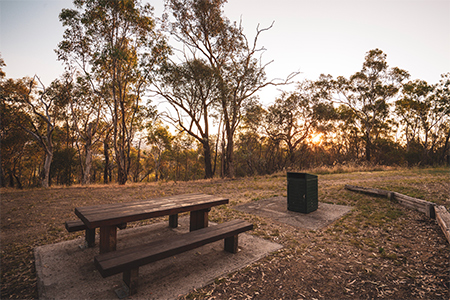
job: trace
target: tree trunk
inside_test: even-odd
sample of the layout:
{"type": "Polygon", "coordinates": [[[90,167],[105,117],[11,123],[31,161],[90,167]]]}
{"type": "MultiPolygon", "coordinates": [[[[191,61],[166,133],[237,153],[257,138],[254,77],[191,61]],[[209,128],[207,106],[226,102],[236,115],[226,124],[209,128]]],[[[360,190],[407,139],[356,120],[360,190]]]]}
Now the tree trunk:
{"type": "Polygon", "coordinates": [[[365,158],[367,162],[370,162],[371,160],[372,145],[369,134],[366,134],[365,140],[366,144],[365,151],[365,158]]]}
{"type": "Polygon", "coordinates": [[[138,152],[136,162],[136,169],[133,177],[133,181],[135,182],[139,182],[140,163],[141,149],[141,140],[139,140],[138,148],[138,152]]]}
{"type": "Polygon", "coordinates": [[[85,147],[85,165],[83,177],[82,184],[90,184],[92,163],[92,150],[90,145],[86,144],[85,147]]]}
{"type": "Polygon", "coordinates": [[[161,163],[161,153],[155,160],[155,181],[158,182],[159,178],[159,174],[161,163]]]}
{"type": "Polygon", "coordinates": [[[2,165],[2,157],[0,152],[0,187],[6,187],[5,176],[2,165]]]}
{"type": "Polygon", "coordinates": [[[108,173],[109,167],[109,151],[108,140],[108,134],[104,141],[104,155],[105,159],[104,176],[104,184],[108,184],[109,180],[108,179],[109,171],[108,173]]]}
{"type": "Polygon", "coordinates": [[[234,143],[233,138],[234,137],[231,136],[227,137],[227,142],[225,151],[224,172],[225,177],[229,177],[230,178],[234,177],[234,168],[233,153],[234,143]]]}
{"type": "Polygon", "coordinates": [[[49,149],[50,150],[46,150],[46,154],[44,164],[44,166],[42,178],[42,187],[47,188],[49,187],[50,183],[50,169],[53,157],[53,151],[49,149]]]}
{"type": "Polygon", "coordinates": [[[14,188],[15,183],[14,185],[13,169],[12,171],[11,169],[8,176],[9,180],[9,186],[12,188],[14,188]]]}
{"type": "Polygon", "coordinates": [[[203,140],[203,144],[202,142],[204,153],[205,173],[205,179],[208,179],[213,177],[212,163],[211,161],[212,157],[211,156],[211,152],[210,145],[208,140],[203,140]]]}
{"type": "Polygon", "coordinates": [[[14,174],[14,178],[15,178],[18,185],[18,189],[23,189],[23,186],[20,180],[19,176],[17,176],[14,172],[13,176],[14,174]]]}
{"type": "MultiPolygon", "coordinates": [[[[450,154],[448,149],[450,136],[450,130],[448,130],[445,140],[445,141],[441,157],[440,162],[445,162],[446,157],[448,158],[450,154]]],[[[450,162],[447,158],[447,163],[450,163],[450,162]]]]}
{"type": "Polygon", "coordinates": [[[120,153],[119,156],[120,156],[118,159],[118,181],[119,185],[125,185],[127,181],[127,175],[126,170],[124,166],[125,158],[123,157],[123,153],[120,153]]]}

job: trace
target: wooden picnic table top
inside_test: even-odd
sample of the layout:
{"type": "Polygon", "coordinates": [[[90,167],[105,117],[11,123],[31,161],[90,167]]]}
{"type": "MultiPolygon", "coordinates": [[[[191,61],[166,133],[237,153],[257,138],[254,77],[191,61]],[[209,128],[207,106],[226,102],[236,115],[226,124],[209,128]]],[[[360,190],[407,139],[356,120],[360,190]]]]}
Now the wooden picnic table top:
{"type": "Polygon", "coordinates": [[[151,199],[122,203],[109,204],[81,207],[75,208],[75,214],[85,223],[87,227],[91,229],[104,226],[109,226],[162,216],[167,215],[174,215],[183,212],[205,210],[218,205],[227,204],[230,200],[223,198],[205,194],[198,193],[196,194],[187,194],[163,197],[161,198],[151,199]]]}

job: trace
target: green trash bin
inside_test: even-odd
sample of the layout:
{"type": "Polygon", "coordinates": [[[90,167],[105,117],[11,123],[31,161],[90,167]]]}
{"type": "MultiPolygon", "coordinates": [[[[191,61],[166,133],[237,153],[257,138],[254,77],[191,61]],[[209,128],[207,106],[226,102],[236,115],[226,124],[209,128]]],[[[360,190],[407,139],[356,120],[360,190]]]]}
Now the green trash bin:
{"type": "Polygon", "coordinates": [[[305,173],[287,172],[287,190],[288,210],[303,213],[309,213],[314,211],[318,209],[318,177],[315,175],[305,173]]]}

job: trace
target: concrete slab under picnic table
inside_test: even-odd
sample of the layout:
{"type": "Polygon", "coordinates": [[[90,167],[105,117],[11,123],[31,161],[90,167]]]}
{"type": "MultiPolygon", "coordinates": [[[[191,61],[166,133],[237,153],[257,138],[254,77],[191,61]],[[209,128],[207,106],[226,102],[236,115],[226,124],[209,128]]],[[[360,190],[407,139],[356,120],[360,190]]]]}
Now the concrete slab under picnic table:
{"type": "Polygon", "coordinates": [[[318,204],[318,208],[316,211],[308,213],[309,214],[290,211],[287,208],[287,198],[282,196],[256,201],[232,207],[236,210],[260,216],[270,218],[278,222],[290,225],[296,227],[309,230],[318,230],[324,228],[351,211],[353,207],[342,205],[331,204],[320,202],[318,204]]]}
{"type": "MultiPolygon", "coordinates": [[[[136,299],[174,299],[206,285],[218,278],[245,267],[282,248],[282,246],[264,239],[247,234],[239,234],[239,252],[235,254],[229,253],[223,250],[223,240],[186,252],[182,254],[143,266],[139,270],[139,282],[138,293],[129,298],[136,299]]],[[[36,269],[38,280],[39,299],[119,299],[114,290],[122,288],[122,273],[104,279],[94,267],[94,256],[99,255],[98,240],[96,248],[87,248],[81,247],[84,243],[84,238],[80,237],[73,240],[42,246],[35,248],[36,269]]],[[[161,222],[139,227],[122,230],[118,231],[118,238],[117,249],[129,247],[148,242],[172,235],[182,234],[189,231],[189,217],[180,217],[178,229],[169,228],[168,222],[161,222]]],[[[210,227],[215,225],[210,222],[210,227]]]]}

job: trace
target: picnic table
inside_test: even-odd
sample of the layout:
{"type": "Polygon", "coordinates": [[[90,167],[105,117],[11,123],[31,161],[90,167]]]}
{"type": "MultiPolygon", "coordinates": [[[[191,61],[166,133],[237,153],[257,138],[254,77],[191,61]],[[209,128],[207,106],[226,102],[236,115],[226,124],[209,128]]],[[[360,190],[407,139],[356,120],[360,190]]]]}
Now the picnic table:
{"type": "Polygon", "coordinates": [[[229,203],[228,199],[215,196],[198,193],[180,195],[122,203],[109,204],[81,207],[75,208],[75,213],[82,221],[88,229],[93,230],[98,227],[100,228],[100,241],[99,245],[101,254],[116,250],[117,236],[117,228],[126,223],[141,220],[169,215],[169,225],[176,228],[178,224],[178,213],[190,212],[190,231],[208,227],[208,213],[211,207],[229,203]]]}
{"type": "Polygon", "coordinates": [[[198,193],[196,194],[188,194],[122,203],[109,204],[81,207],[75,208],[75,213],[81,220],[66,221],[66,227],[69,232],[86,230],[86,241],[89,247],[93,247],[95,243],[95,228],[100,227],[100,254],[94,257],[94,263],[102,276],[106,277],[122,273],[125,290],[115,290],[120,298],[137,293],[139,270],[141,266],[185,252],[223,239],[225,252],[238,253],[238,234],[254,229],[252,224],[244,220],[234,220],[208,227],[208,214],[212,207],[228,203],[229,199],[198,193]],[[169,215],[169,226],[174,228],[178,226],[178,213],[190,212],[190,231],[181,235],[171,236],[132,247],[116,250],[117,236],[117,228],[124,229],[129,222],[169,215]]]}

